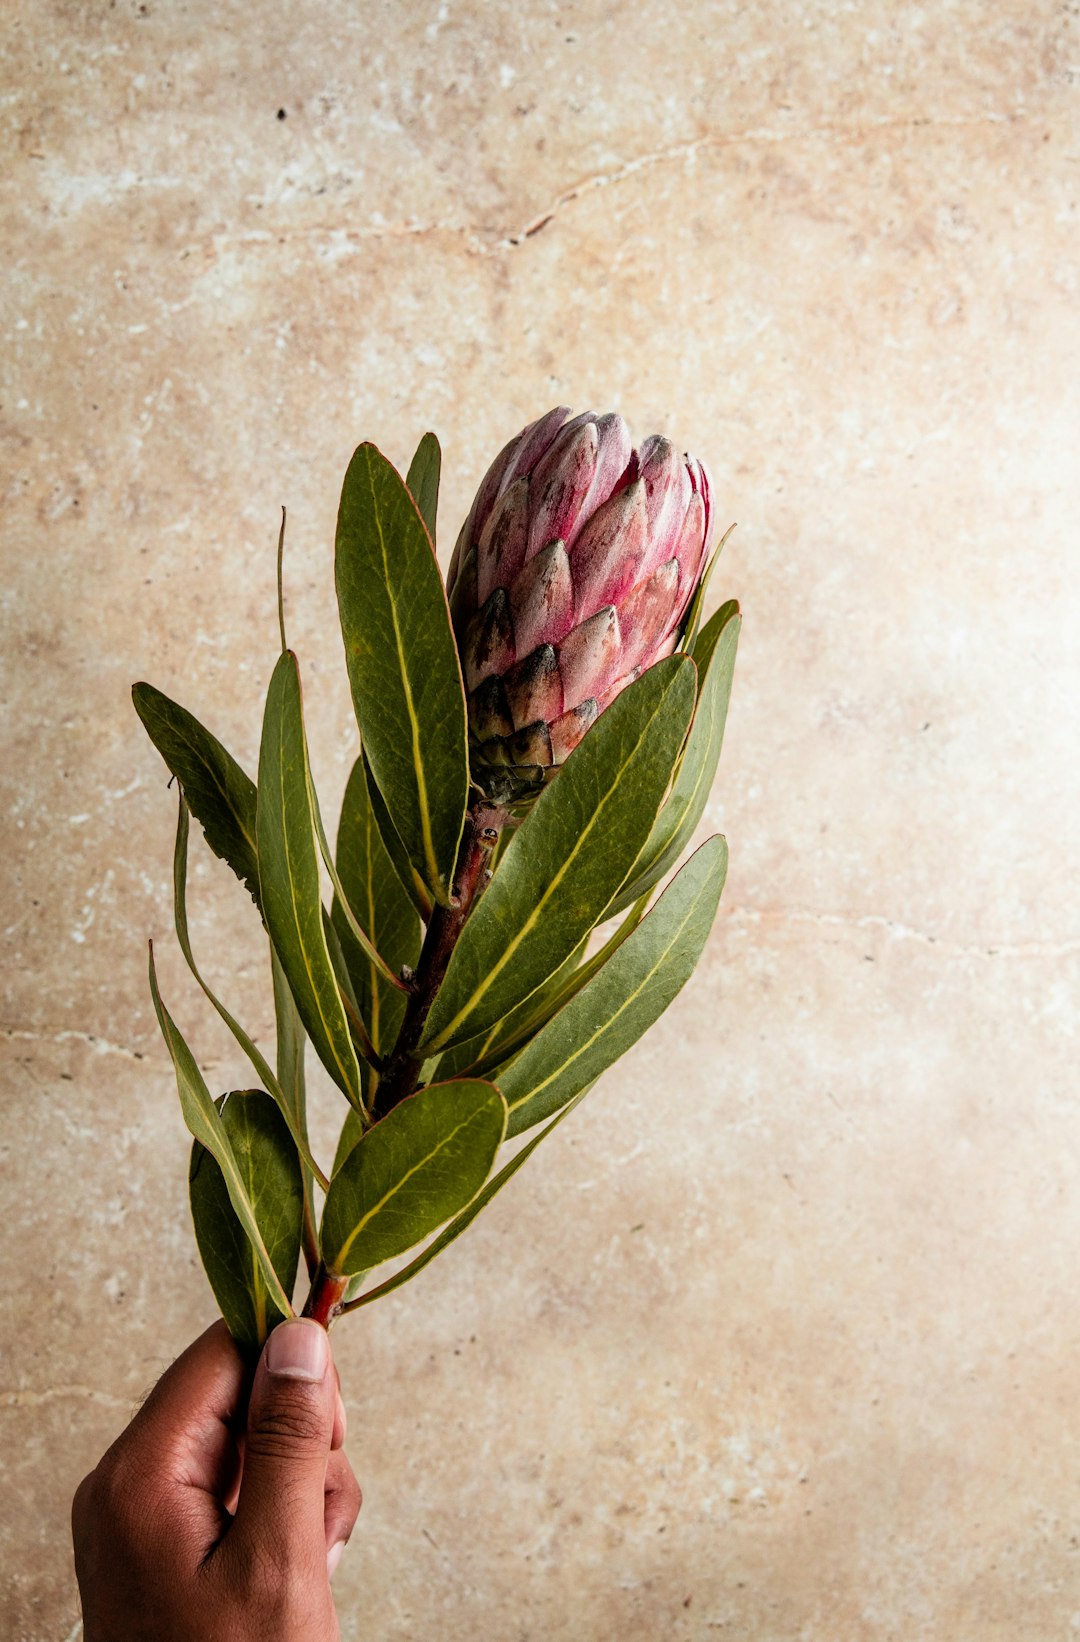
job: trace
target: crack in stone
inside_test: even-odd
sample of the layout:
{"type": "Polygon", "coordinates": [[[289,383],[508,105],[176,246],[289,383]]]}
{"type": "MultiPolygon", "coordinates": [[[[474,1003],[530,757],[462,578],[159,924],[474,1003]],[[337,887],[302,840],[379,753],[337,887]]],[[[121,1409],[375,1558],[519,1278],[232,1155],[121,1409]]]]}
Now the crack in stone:
{"type": "Polygon", "coordinates": [[[588,176],[556,196],[554,200],[519,231],[499,241],[497,249],[518,247],[552,221],[564,206],[593,190],[618,184],[647,169],[681,160],[695,160],[701,151],[750,144],[780,144],[824,138],[840,141],[858,141],[879,133],[900,130],[951,128],[985,125],[1005,125],[1030,118],[1025,110],[1010,110],[969,116],[914,116],[900,119],[886,118],[846,123],[830,122],[790,131],[766,127],[753,127],[731,132],[708,132],[699,137],[637,156],[611,171],[588,176]]]}
{"type": "Polygon", "coordinates": [[[406,222],[343,229],[331,223],[313,224],[297,230],[253,230],[242,234],[213,236],[214,247],[271,245],[323,235],[344,249],[367,242],[443,235],[465,240],[467,255],[493,256],[518,248],[545,229],[565,207],[593,191],[618,185],[649,169],[696,158],[701,152],[745,145],[780,145],[824,139],[841,143],[862,141],[882,133],[1007,125],[1029,121],[1033,116],[1023,108],[956,116],[932,115],[825,123],[786,131],[765,126],[725,132],[711,132],[635,156],[610,170],[587,175],[558,193],[553,200],[516,231],[459,222],[412,223],[406,222]]]}
{"type": "Polygon", "coordinates": [[[1070,956],[1080,952],[1080,938],[1056,942],[1034,941],[997,941],[985,944],[968,944],[931,934],[882,915],[870,914],[856,916],[795,908],[772,908],[758,909],[743,907],[733,911],[726,920],[731,923],[756,924],[767,922],[809,923],[814,925],[854,929],[879,928],[894,939],[915,941],[955,955],[988,958],[1025,958],[1052,959],[1070,956]]]}
{"type": "Polygon", "coordinates": [[[9,1041],[19,1041],[59,1043],[69,1041],[81,1043],[88,1047],[96,1054],[114,1054],[141,1063],[146,1058],[144,1053],[93,1034],[69,1029],[46,1031],[9,1027],[0,1027],[0,1038],[9,1041]]]}

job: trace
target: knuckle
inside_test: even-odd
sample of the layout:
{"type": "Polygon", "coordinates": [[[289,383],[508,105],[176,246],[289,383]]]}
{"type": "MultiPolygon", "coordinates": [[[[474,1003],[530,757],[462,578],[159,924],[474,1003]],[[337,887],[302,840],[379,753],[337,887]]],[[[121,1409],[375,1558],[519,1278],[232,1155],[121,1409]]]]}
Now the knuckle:
{"type": "Polygon", "coordinates": [[[260,1411],[249,1424],[246,1441],[247,1451],[266,1457],[287,1457],[297,1450],[320,1443],[324,1435],[324,1422],[320,1410],[300,1398],[286,1403],[280,1403],[260,1411]]]}
{"type": "Polygon", "coordinates": [[[362,1491],[358,1480],[350,1467],[347,1474],[343,1480],[342,1489],[343,1500],[347,1510],[348,1520],[354,1524],[362,1505],[362,1491]]]}
{"type": "Polygon", "coordinates": [[[94,1499],[98,1484],[98,1474],[96,1468],[83,1477],[77,1487],[73,1496],[71,1506],[71,1518],[73,1530],[78,1534],[92,1517],[94,1509],[94,1499]]]}

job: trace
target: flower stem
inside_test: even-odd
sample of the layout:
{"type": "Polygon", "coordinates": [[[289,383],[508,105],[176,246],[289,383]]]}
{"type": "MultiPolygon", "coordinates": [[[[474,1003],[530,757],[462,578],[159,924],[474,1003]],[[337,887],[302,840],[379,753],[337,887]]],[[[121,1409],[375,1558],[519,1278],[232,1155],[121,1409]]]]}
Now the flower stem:
{"type": "Polygon", "coordinates": [[[451,906],[434,906],[415,973],[414,985],[394,1048],[378,1081],[373,1114],[376,1121],[416,1090],[423,1057],[415,1052],[428,1014],[449,963],[455,945],[468,916],[484,886],[492,854],[502,828],[510,818],[505,808],[478,801],[467,812],[459,853],[451,906]]]}
{"type": "Polygon", "coordinates": [[[302,1312],[302,1317],[314,1319],[328,1329],[331,1323],[341,1310],[343,1297],[349,1281],[348,1277],[340,1277],[329,1272],[324,1263],[320,1261],[313,1278],[310,1290],[302,1312]]]}

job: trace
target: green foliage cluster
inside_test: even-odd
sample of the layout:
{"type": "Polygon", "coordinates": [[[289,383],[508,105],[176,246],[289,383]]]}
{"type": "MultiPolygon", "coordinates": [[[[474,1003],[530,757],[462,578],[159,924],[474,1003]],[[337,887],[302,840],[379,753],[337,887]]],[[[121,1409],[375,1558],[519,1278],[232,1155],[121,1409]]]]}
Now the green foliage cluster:
{"type": "Polygon", "coordinates": [[[336,537],[336,585],[348,673],[361,741],[331,849],[311,776],[297,657],[283,645],[266,694],[256,783],[188,710],[145,682],[133,687],[135,709],[181,789],[173,871],[176,936],[191,971],[250,1063],[259,1086],[214,1097],[160,995],[151,952],[150,986],[191,1136],[190,1199],[199,1250],[220,1307],[236,1339],[254,1350],[291,1307],[301,1250],[314,1286],[335,1284],[335,1311],[361,1305],[399,1286],[451,1243],[610,1065],[656,1020],[693,972],[715,915],[727,864],[724,838],[709,837],[652,900],[701,820],[721,749],[739,626],[734,601],[701,626],[704,579],[689,609],[680,652],[652,667],[617,696],[531,807],[502,817],[506,829],[467,907],[455,890],[484,798],[470,778],[464,684],[433,542],[441,453],[427,434],[404,480],[371,443],[358,447],[344,479],[336,537]],[[250,892],[268,937],[278,1038],[274,1067],[202,979],[192,951],[185,903],[190,817],[250,892]],[[305,1115],[305,1049],[308,1042],[348,1104],[330,1174],[311,1155],[305,1115]],[[389,1277],[365,1286],[368,1273],[424,1244],[389,1277]],[[394,1068],[397,1093],[388,1110],[379,1109],[379,1087],[394,1068]],[[498,1167],[501,1147],[543,1124],[498,1167]],[[444,931],[443,963],[431,968],[436,929],[444,931]],[[589,937],[619,919],[598,951],[589,937]]]}

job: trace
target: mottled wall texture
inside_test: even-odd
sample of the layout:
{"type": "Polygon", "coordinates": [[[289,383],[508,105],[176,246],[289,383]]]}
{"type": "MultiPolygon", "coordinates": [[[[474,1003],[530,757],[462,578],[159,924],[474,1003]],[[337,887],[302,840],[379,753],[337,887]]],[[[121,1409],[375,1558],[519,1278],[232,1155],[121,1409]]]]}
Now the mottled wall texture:
{"type": "MultiPolygon", "coordinates": [[[[146,989],[146,937],[157,937],[163,989],[219,1089],[246,1075],[184,970],[170,930],[173,794],[130,706],[129,683],[144,676],[192,706],[251,768],[276,637],[274,558],[279,504],[288,504],[287,620],[304,668],[316,780],[333,815],[355,747],[332,586],[332,533],[341,474],[362,437],[403,462],[428,426],[444,441],[443,555],[489,456],[549,404],[622,410],[638,435],[662,429],[712,463],[722,524],[738,521],[709,598],[739,597],[746,615],[723,760],[702,828],[728,835],[732,869],[705,958],[679,1001],[441,1263],[334,1334],[366,1505],[336,1581],[345,1642],[708,1642],[1051,1642],[1080,1632],[1080,838],[1080,571],[1078,567],[1080,10],[1073,0],[534,1],[10,0],[0,42],[2,169],[3,1030],[0,1633],[19,1642],[75,1642],[81,1631],[68,1536],[69,1495],[163,1366],[215,1315],[187,1217],[185,1131],[146,989]]],[[[244,891],[199,847],[189,889],[195,941],[207,977],[265,1042],[273,1022],[265,951],[244,891]]],[[[316,1133],[325,1146],[339,1097],[317,1085],[316,1133]]]]}

